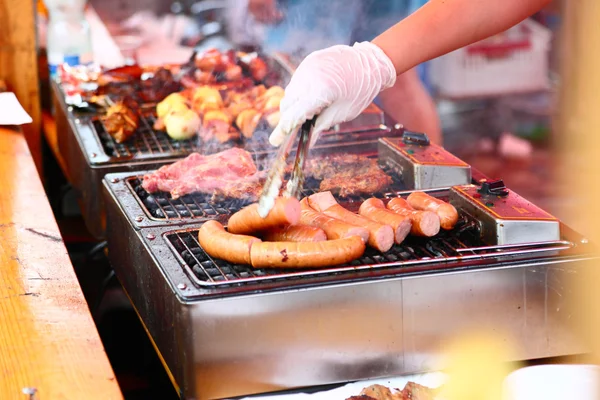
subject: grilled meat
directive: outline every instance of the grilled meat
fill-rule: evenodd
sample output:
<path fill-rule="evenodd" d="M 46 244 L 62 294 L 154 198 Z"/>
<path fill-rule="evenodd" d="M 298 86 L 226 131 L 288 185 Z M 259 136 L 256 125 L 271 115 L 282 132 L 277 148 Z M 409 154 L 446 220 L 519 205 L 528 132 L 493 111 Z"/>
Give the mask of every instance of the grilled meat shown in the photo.
<path fill-rule="evenodd" d="M 184 159 L 163 167 L 152 173 L 144 176 L 142 184 L 145 190 L 151 193 L 160 191 L 169 192 L 174 199 L 190 193 L 203 193 L 225 198 L 256 200 L 262 189 L 262 175 L 258 172 L 250 154 L 246 151 L 238 148 L 232 148 L 221 152 L 206 156 L 194 153 Z"/>
<path fill-rule="evenodd" d="M 381 385 L 375 384 L 370 386 L 363 389 L 360 394 L 365 395 L 371 397 L 376 400 L 402 400 L 398 397 L 399 393 L 392 394 L 391 389 Z"/>
<path fill-rule="evenodd" d="M 152 77 L 148 79 L 140 81 L 140 90 L 138 94 L 142 102 L 147 103 L 154 103 L 160 101 L 170 94 L 176 92 L 180 89 L 179 83 L 175 81 L 172 73 L 167 69 L 161 68 L 155 71 Z"/>
<path fill-rule="evenodd" d="M 109 95 L 115 99 L 122 99 L 127 96 L 139 103 L 151 103 L 160 101 L 168 95 L 181 89 L 180 83 L 176 82 L 170 70 L 164 68 L 160 68 L 154 71 L 138 66 L 134 65 L 130 66 L 120 67 L 102 72 L 97 79 L 98 87 L 94 94 L 99 95 Z M 145 73 L 152 73 L 151 77 L 147 79 L 141 79 Z"/>
<path fill-rule="evenodd" d="M 437 392 L 437 390 L 429 388 L 425 386 L 418 384 L 414 382 L 408 382 L 401 393 L 403 394 L 402 400 L 435 400 Z"/>
<path fill-rule="evenodd" d="M 307 171 L 307 175 L 311 176 L 316 179 L 321 180 L 320 187 L 320 191 L 330 191 L 340 197 L 346 197 L 354 195 L 369 194 L 379 192 L 389 186 L 392 182 L 391 177 L 381 170 L 377 164 L 376 160 L 362 156 L 351 154 L 328 156 L 317 159 L 308 160 Z"/>
<path fill-rule="evenodd" d="M 107 109 L 106 115 L 102 118 L 105 128 L 110 135 L 114 138 L 117 143 L 122 143 L 132 136 L 137 128 L 139 123 L 139 118 L 137 112 L 127 106 L 122 102 L 119 102 Z"/>
<path fill-rule="evenodd" d="M 360 395 L 351 397 L 345 400 L 435 400 L 437 391 L 422 385 L 412 382 L 408 382 L 402 391 L 397 390 L 393 393 L 390 389 L 384 386 L 375 384 L 365 388 L 362 390 Z"/>

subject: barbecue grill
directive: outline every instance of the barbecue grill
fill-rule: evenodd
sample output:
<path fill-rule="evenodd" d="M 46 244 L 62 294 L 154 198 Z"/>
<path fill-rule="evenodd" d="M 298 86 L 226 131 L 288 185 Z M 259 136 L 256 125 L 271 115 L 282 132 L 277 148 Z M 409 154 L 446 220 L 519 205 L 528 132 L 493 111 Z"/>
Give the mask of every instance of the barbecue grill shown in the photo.
<path fill-rule="evenodd" d="M 203 153 L 221 151 L 226 147 L 211 146 L 210 148 L 196 140 L 174 141 L 165 132 L 155 131 L 152 127 L 155 121 L 154 104 L 143 105 L 138 129 L 131 139 L 119 145 L 107 132 L 99 115 L 82 114 L 67 105 L 62 88 L 57 83 L 52 83 L 53 100 L 56 116 L 59 148 L 64 157 L 71 183 L 80 197 L 83 217 L 91 234 L 100 239 L 105 237 L 104 205 L 101 193 L 102 179 L 106 174 L 127 171 L 135 171 L 155 169 L 163 165 L 171 163 L 196 151 Z M 390 120 L 376 105 L 372 104 L 355 120 L 341 125 L 323 135 L 317 147 L 326 147 L 338 142 L 342 134 L 345 140 L 359 141 L 375 137 L 390 136 L 402 131 L 403 127 Z M 270 69 L 280 76 L 283 86 L 289 79 L 294 69 L 285 56 L 276 53 L 266 58 Z M 254 138 L 243 143 L 245 149 L 257 155 L 274 151 L 268 143 L 267 126 L 260 127 Z"/>
<path fill-rule="evenodd" d="M 575 273 L 596 257 L 586 240 L 550 216 L 547 225 L 533 227 L 528 240 L 502 244 L 503 237 L 519 237 L 523 224 L 516 222 L 508 233 L 491 229 L 504 218 L 514 223 L 503 208 L 526 204 L 533 217 L 523 223 L 534 223 L 547 215 L 497 182 L 488 180 L 473 169 L 473 184 L 426 190 L 430 194 L 454 203 L 462 217 L 453 231 L 445 231 L 430 239 L 410 237 L 384 254 L 368 249 L 360 259 L 335 268 L 295 271 L 256 269 L 211 258 L 200 246 L 196 236 L 203 221 L 216 218 L 223 221 L 244 204 L 212 201 L 196 196 L 182 197 L 177 204 L 165 196 L 153 195 L 150 202 L 140 188 L 138 175 L 110 175 L 104 180 L 107 208 L 109 257 L 117 275 L 131 299 L 184 399 L 213 399 L 442 369 L 443 342 L 463 330 L 474 327 L 502 335 L 518 347 L 510 360 L 524 360 L 585 352 L 566 325 L 571 312 L 564 274 Z M 383 199 L 409 195 L 404 183 L 396 178 L 388 191 L 372 194 Z M 340 203 L 356 212 L 362 199 L 353 197 Z M 510 192 L 506 205 L 491 203 L 504 191 Z M 479 208 L 472 208 L 479 195 L 485 200 Z M 310 194 L 314 185 L 308 182 L 305 194 Z M 560 233 L 554 237 L 553 226 L 559 226 Z"/>

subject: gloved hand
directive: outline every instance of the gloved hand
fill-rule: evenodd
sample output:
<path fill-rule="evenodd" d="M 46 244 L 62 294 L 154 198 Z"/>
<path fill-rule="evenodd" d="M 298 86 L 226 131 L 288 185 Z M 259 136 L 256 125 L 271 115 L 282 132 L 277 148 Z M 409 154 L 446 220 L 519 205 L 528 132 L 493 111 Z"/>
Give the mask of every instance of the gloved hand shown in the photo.
<path fill-rule="evenodd" d="M 287 136 L 307 120 L 319 114 L 314 127 L 311 147 L 316 141 L 320 133 L 337 124 L 355 119 L 374 99 L 381 91 L 395 85 L 396 73 L 393 63 L 380 48 L 369 42 L 361 42 L 352 46 L 338 45 L 311 53 L 301 62 L 285 90 L 285 94 L 280 104 L 280 121 L 269 138 L 270 142 L 273 146 L 279 146 Z"/>

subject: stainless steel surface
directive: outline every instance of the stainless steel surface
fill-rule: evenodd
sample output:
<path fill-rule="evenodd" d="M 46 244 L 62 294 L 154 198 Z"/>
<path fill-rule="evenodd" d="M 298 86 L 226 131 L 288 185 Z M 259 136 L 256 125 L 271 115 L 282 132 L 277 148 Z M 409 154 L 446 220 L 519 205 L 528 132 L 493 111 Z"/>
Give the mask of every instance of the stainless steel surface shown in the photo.
<path fill-rule="evenodd" d="M 368 108 L 361 113 L 358 117 L 353 120 L 342 123 L 335 126 L 328 132 L 324 132 L 321 134 L 326 136 L 332 132 L 339 133 L 345 133 L 366 130 L 374 130 L 381 126 L 387 127 L 385 126 L 390 122 L 386 120 L 385 115 L 381 109 L 375 104 L 371 103 Z"/>
<path fill-rule="evenodd" d="M 499 245 L 512 245 L 534 241 L 555 241 L 560 239 L 560 224 L 558 220 L 524 199 L 517 194 L 507 189 L 507 196 L 503 197 L 483 195 L 476 193 L 477 187 L 473 185 L 451 187 L 450 201 L 460 212 L 469 214 L 480 222 L 482 236 L 487 243 Z M 518 216 L 503 215 L 507 209 Z M 479 196 L 474 198 L 474 193 Z"/>
<path fill-rule="evenodd" d="M 423 146 L 408 144 L 404 144 L 400 138 L 380 138 L 378 146 L 380 160 L 387 163 L 400 171 L 408 188 L 419 190 L 435 188 L 446 188 L 451 186 L 471 183 L 471 167 L 442 148 L 434 144 Z M 423 160 L 419 159 L 418 155 L 423 155 Z"/>

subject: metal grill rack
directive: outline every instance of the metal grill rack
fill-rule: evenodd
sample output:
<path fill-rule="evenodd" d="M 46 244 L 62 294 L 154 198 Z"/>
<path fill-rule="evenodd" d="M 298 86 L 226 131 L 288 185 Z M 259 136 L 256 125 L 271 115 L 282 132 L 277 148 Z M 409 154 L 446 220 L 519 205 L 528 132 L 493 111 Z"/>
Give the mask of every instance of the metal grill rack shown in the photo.
<path fill-rule="evenodd" d="M 294 271 L 275 269 L 255 269 L 248 265 L 232 264 L 226 261 L 210 257 L 198 243 L 198 229 L 189 229 L 166 233 L 165 240 L 184 269 L 197 286 L 201 287 L 232 286 L 242 286 L 246 284 L 267 283 L 312 277 L 334 276 L 346 273 L 355 273 L 361 270 L 379 269 L 389 267 L 408 267 L 420 265 L 433 266 L 454 261 L 509 256 L 520 256 L 536 253 L 570 249 L 573 243 L 566 241 L 547 242 L 505 246 L 487 246 L 481 240 L 477 223 L 463 216 L 453 231 L 445 231 L 433 238 L 408 237 L 401 245 L 394 245 L 388 252 L 383 253 L 368 247 L 363 256 L 347 264 L 333 268 L 299 271 Z"/>

